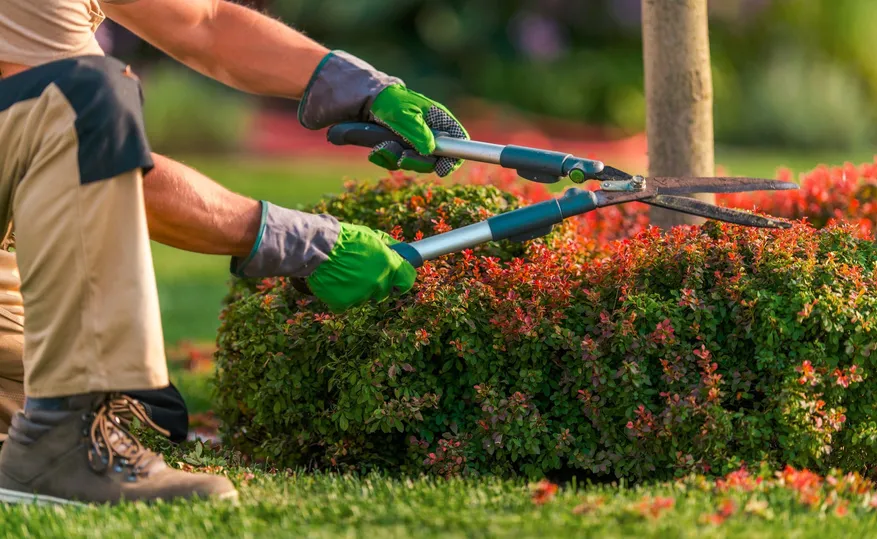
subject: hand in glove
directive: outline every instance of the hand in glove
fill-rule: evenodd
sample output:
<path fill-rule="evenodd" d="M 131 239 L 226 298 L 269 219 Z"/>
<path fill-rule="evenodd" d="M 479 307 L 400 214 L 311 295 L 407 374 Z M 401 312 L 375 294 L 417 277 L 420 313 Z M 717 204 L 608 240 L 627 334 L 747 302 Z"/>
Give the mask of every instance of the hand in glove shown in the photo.
<path fill-rule="evenodd" d="M 338 222 L 334 217 L 307 213 L 282 208 L 263 201 L 262 221 L 256 242 L 249 256 L 244 260 L 232 257 L 231 272 L 240 277 L 274 277 L 281 276 L 305 279 L 311 291 L 335 313 L 369 301 L 381 302 L 394 295 L 404 294 L 411 289 L 416 279 L 416 269 L 388 246 L 399 243 L 385 233 L 361 226 Z"/>
<path fill-rule="evenodd" d="M 377 123 L 393 131 L 415 149 L 406 149 L 398 142 L 384 142 L 375 147 L 368 157 L 372 163 L 390 170 L 407 170 L 424 173 L 434 172 L 443 178 L 463 165 L 459 159 L 431 156 L 436 147 L 433 131 L 440 131 L 452 137 L 469 139 L 468 133 L 446 107 L 406 87 L 404 82 L 379 71 L 367 63 L 343 51 L 332 51 L 321 63 L 312 76 L 299 107 L 299 122 L 308 129 L 320 129 L 343 122 L 360 121 Z"/>

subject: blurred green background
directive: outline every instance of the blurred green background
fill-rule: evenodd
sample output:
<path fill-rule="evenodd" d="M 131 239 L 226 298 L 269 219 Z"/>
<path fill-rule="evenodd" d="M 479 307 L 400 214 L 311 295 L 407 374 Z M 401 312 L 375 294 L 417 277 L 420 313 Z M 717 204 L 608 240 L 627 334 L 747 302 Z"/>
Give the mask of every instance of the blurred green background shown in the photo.
<path fill-rule="evenodd" d="M 244 2 L 298 28 L 332 48 L 345 49 L 406 80 L 410 86 L 451 105 L 470 97 L 534 114 L 615 128 L 631 134 L 644 129 L 644 111 L 640 0 L 261 0 Z M 877 3 L 873 0 L 713 0 L 709 2 L 711 50 L 714 74 L 716 139 L 718 144 L 805 149 L 858 149 L 875 144 L 877 106 L 877 62 L 874 57 L 873 28 L 877 27 Z M 156 144 L 182 150 L 234 147 L 242 123 L 257 104 L 194 75 L 184 76 L 162 55 L 110 22 L 101 28 L 101 38 L 115 54 L 148 69 L 150 120 Z M 181 110 L 192 120 L 181 126 L 173 120 Z M 295 104 L 274 102 L 270 105 L 293 108 Z"/>
<path fill-rule="evenodd" d="M 620 138 L 643 133 L 645 122 L 641 30 L 641 0 L 264 0 L 246 3 L 296 27 L 330 47 L 344 49 L 407 81 L 408 85 L 474 117 L 485 109 L 526 117 L 532 125 L 548 125 L 559 119 Z M 709 2 L 717 163 L 733 174 L 772 176 L 780 166 L 802 173 L 820 164 L 872 161 L 877 150 L 877 76 L 872 29 L 877 27 L 877 3 L 873 0 L 714 0 Z M 236 191 L 293 207 L 338 190 L 345 178 L 372 178 L 384 173 L 364 160 L 365 153 L 353 160 L 336 159 L 333 155 L 254 154 L 251 143 L 266 111 L 279 115 L 294 113 L 297 102 L 252 97 L 224 87 L 179 65 L 109 20 L 97 34 L 106 51 L 135 65 L 144 83 L 146 124 L 154 148 L 195 166 Z M 227 259 L 185 253 L 155 244 L 154 251 L 167 341 L 213 340 L 228 271 Z"/>

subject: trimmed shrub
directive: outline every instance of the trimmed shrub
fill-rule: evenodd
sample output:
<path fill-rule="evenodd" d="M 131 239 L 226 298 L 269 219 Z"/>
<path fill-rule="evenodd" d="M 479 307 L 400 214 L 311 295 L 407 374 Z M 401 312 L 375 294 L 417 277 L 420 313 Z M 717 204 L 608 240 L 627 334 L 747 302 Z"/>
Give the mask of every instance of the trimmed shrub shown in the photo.
<path fill-rule="evenodd" d="M 877 424 L 871 411 L 877 398 L 869 381 L 875 338 L 877 248 L 855 226 L 834 224 L 819 230 L 798 222 L 791 230 L 774 231 L 711 223 L 661 234 L 647 228 L 628 239 L 607 243 L 594 242 L 592 231 L 600 226 L 600 211 L 564 224 L 546 238 L 524 244 L 495 244 L 425 264 L 413 291 L 402 298 L 333 315 L 280 279 L 236 282 L 222 316 L 217 353 L 219 409 L 228 443 L 250 455 L 279 465 L 352 470 L 375 468 L 442 475 L 483 474 L 540 476 L 555 470 L 579 470 L 598 478 L 658 479 L 690 472 L 727 473 L 746 463 L 790 464 L 822 471 L 834 466 L 867 472 L 877 456 Z M 376 185 L 357 184 L 314 208 L 353 222 L 384 229 L 407 241 L 517 207 L 532 200 L 485 185 L 439 185 L 394 176 Z M 619 222 L 640 219 L 634 212 L 613 217 Z"/>

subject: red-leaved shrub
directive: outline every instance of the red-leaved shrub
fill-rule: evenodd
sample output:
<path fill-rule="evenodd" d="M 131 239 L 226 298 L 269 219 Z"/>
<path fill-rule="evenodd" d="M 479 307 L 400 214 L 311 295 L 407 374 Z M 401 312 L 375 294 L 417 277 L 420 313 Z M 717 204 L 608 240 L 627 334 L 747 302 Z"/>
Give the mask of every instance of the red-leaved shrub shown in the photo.
<path fill-rule="evenodd" d="M 850 163 L 837 167 L 820 166 L 800 179 L 800 189 L 779 194 L 762 192 L 718 195 L 718 202 L 723 205 L 758 211 L 795 220 L 805 220 L 819 229 L 832 221 L 843 221 L 857 226 L 863 235 L 872 236 L 877 217 L 877 161 L 856 166 Z M 785 181 L 794 181 L 791 171 L 782 168 L 777 177 Z"/>
<path fill-rule="evenodd" d="M 873 166 L 859 167 L 859 186 L 843 186 L 849 198 L 807 215 L 814 224 L 849 215 L 856 223 L 833 223 L 819 229 L 802 222 L 787 230 L 754 229 L 712 222 L 699 227 L 681 227 L 664 234 L 643 224 L 644 209 L 625 207 L 598 211 L 560 226 L 547 237 L 521 245 L 502 241 L 425 264 L 412 292 L 395 301 L 364 305 L 339 315 L 328 314 L 318 302 L 300 295 L 283 279 L 236 282 L 228 298 L 218 342 L 219 411 L 230 443 L 244 452 L 282 465 L 350 469 L 376 467 L 446 476 L 460 474 L 541 475 L 554 469 L 579 469 L 598 477 L 661 478 L 693 471 L 724 474 L 738 469 L 742 462 L 799 466 L 822 472 L 833 466 L 869 473 L 877 455 L 877 429 L 870 375 L 874 367 L 877 246 L 862 234 L 873 210 L 863 198 L 875 175 Z M 406 241 L 470 223 L 549 195 L 540 187 L 498 189 L 477 176 L 473 185 L 442 185 L 393 175 L 376 185 L 356 184 L 312 209 L 385 230 Z M 793 216 L 780 194 L 721 197 L 725 203 Z M 807 207 L 839 173 L 823 169 L 804 178 L 807 188 L 792 196 Z"/>

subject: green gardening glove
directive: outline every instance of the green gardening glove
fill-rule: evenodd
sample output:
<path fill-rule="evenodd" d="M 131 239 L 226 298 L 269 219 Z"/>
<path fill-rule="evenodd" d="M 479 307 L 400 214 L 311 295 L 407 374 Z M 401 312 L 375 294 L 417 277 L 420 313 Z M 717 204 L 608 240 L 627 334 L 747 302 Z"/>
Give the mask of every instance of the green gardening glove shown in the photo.
<path fill-rule="evenodd" d="M 411 289 L 416 279 L 417 273 L 414 267 L 388 247 L 400 242 L 383 232 L 357 225 L 341 223 L 340 234 L 326 260 L 306 280 L 313 294 L 322 300 L 334 312 L 339 312 L 368 301 L 382 302 L 391 296 L 405 293 Z"/>
<path fill-rule="evenodd" d="M 463 163 L 459 159 L 431 156 L 435 149 L 434 130 L 452 137 L 468 139 L 468 133 L 446 107 L 407 88 L 402 80 L 379 71 L 364 61 L 343 51 L 332 51 L 323 60 L 312 75 L 299 106 L 298 115 L 300 123 L 308 129 L 321 129 L 338 123 L 356 121 L 378 123 L 400 136 L 413 150 L 395 142 L 384 142 L 375 147 L 368 157 L 372 163 L 390 170 L 406 170 L 423 173 L 433 172 L 443 177 L 457 170 Z"/>
<path fill-rule="evenodd" d="M 463 164 L 459 159 L 429 156 L 435 151 L 435 141 L 433 131 L 443 132 L 452 137 L 468 139 L 468 134 L 460 123 L 444 106 L 418 93 L 411 91 L 399 83 L 386 88 L 377 95 L 371 107 L 372 121 L 392 130 L 417 151 L 406 150 L 399 142 L 390 141 L 384 142 L 375 147 L 369 156 L 369 161 L 379 166 L 392 170 L 400 169 L 426 173 L 434 172 L 442 178 L 457 170 Z"/>
<path fill-rule="evenodd" d="M 327 304 L 330 310 L 337 313 L 369 301 L 381 302 L 394 295 L 404 294 L 412 288 L 417 274 L 415 268 L 389 247 L 398 242 L 385 233 L 362 226 L 342 223 L 330 215 L 309 213 L 283 208 L 263 201 L 261 222 L 256 242 L 247 258 L 232 257 L 231 272 L 238 277 L 286 277 L 305 280 L 312 293 Z"/>

